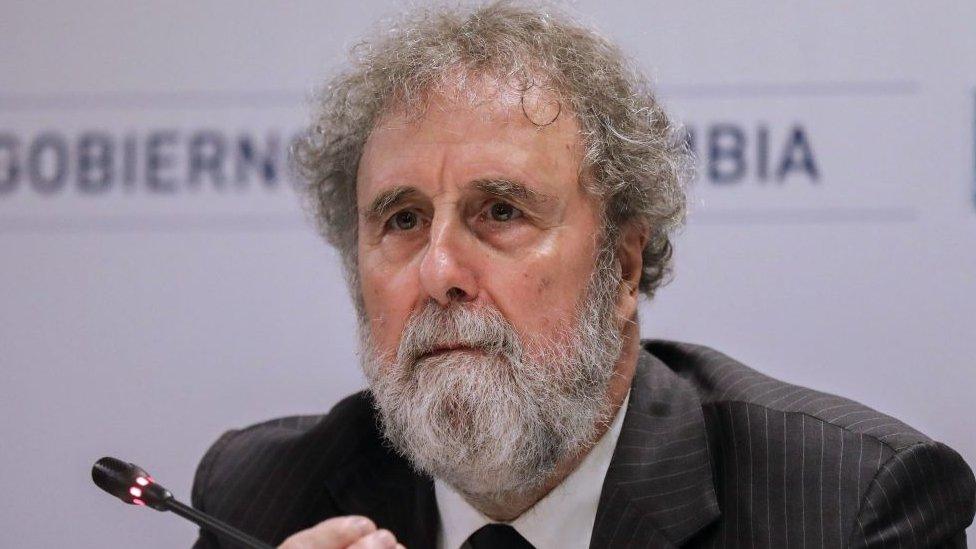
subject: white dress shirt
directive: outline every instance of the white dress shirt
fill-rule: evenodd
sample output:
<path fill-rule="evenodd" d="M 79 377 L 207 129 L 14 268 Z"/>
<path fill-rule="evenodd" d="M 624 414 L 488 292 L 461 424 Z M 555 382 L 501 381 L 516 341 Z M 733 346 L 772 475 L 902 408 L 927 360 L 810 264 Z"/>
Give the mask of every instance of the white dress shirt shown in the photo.
<path fill-rule="evenodd" d="M 619 436 L 629 399 L 629 391 L 610 427 L 575 470 L 548 494 L 523 514 L 509 523 L 514 528 L 537 549 L 588 549 L 603 483 Z M 497 522 L 487 517 L 473 507 L 450 486 L 435 478 L 435 491 L 440 520 L 438 539 L 438 549 L 460 549 L 469 536 L 486 524 Z"/>

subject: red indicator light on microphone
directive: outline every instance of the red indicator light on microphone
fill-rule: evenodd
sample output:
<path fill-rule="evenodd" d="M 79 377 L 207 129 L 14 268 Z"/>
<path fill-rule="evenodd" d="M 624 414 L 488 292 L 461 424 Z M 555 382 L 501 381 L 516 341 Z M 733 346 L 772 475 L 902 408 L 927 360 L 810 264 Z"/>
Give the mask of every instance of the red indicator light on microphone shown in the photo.
<path fill-rule="evenodd" d="M 140 499 L 136 498 L 134 500 L 133 498 L 133 503 L 142 506 L 146 506 L 146 503 Z"/>
<path fill-rule="evenodd" d="M 150 482 L 150 481 L 145 478 L 140 476 L 136 478 L 136 483 L 143 487 L 147 486 Z"/>
<path fill-rule="evenodd" d="M 141 489 L 137 487 L 130 487 L 129 492 L 133 497 L 137 498 L 141 497 L 142 493 Z"/>

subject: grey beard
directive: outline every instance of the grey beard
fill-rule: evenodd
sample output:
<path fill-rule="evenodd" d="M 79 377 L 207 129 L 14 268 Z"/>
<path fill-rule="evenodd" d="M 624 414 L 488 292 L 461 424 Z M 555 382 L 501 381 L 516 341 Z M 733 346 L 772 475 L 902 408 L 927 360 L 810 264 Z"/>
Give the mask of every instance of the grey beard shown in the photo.
<path fill-rule="evenodd" d="M 444 481 L 471 497 L 530 492 L 545 484 L 560 463 L 578 454 L 594 440 L 599 424 L 608 421 L 610 406 L 607 389 L 622 347 L 620 331 L 615 318 L 615 300 L 619 279 L 603 251 L 583 297 L 577 305 L 575 322 L 558 333 L 536 336 L 525 342 L 497 309 L 455 303 L 445 308 L 432 300 L 408 320 L 395 357 L 375 352 L 365 319 L 360 319 L 362 361 L 386 439 L 420 471 Z M 448 345 L 471 347 L 477 351 L 449 352 L 423 357 L 429 350 Z"/>

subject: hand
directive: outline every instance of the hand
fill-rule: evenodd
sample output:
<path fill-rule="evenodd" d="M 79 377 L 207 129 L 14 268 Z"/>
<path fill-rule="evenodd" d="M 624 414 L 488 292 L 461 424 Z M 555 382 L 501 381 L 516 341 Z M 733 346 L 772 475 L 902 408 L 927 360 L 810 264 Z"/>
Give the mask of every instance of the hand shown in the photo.
<path fill-rule="evenodd" d="M 313 527 L 296 533 L 285 540 L 277 549 L 406 549 L 397 542 L 393 534 L 389 531 L 384 529 L 378 530 L 375 524 L 366 517 L 358 516 L 345 516 L 331 518 L 320 523 Z"/>

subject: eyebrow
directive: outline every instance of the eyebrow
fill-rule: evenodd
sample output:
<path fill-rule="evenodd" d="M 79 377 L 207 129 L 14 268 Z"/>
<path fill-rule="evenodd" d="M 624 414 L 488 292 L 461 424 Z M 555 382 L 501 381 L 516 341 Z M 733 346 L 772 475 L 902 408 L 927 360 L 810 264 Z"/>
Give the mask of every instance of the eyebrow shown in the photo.
<path fill-rule="evenodd" d="M 472 181 L 468 186 L 484 193 L 504 199 L 515 201 L 530 208 L 541 208 L 557 200 L 554 196 L 536 191 L 518 181 L 505 178 L 486 178 Z M 374 222 L 383 218 L 398 205 L 411 198 L 421 194 L 416 188 L 409 186 L 397 186 L 381 193 L 372 200 L 364 212 L 365 219 L 370 222 Z"/>
<path fill-rule="evenodd" d="M 415 188 L 407 186 L 397 186 L 381 193 L 369 204 L 364 213 L 365 217 L 367 221 L 374 222 L 382 218 L 397 205 L 408 198 L 420 194 Z"/>
<path fill-rule="evenodd" d="M 532 208 L 540 208 L 557 200 L 554 196 L 535 191 L 519 181 L 502 178 L 489 178 L 472 181 L 471 186 L 487 194 L 515 201 Z"/>

